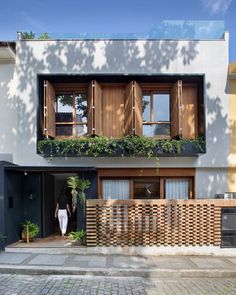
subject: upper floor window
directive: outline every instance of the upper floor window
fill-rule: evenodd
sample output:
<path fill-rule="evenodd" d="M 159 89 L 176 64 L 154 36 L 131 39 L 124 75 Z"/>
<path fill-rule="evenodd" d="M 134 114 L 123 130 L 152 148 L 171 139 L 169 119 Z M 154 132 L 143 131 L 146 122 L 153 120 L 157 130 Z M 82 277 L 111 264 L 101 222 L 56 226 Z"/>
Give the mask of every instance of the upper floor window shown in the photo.
<path fill-rule="evenodd" d="M 143 135 L 150 137 L 156 136 L 163 137 L 170 137 L 170 94 L 168 93 L 148 92 L 150 93 L 144 93 L 142 101 L 143 131 Z"/>
<path fill-rule="evenodd" d="M 87 134 L 87 98 L 86 93 L 66 93 L 64 94 L 56 94 L 55 108 L 56 112 L 55 114 L 56 132 L 56 136 L 82 136 Z"/>

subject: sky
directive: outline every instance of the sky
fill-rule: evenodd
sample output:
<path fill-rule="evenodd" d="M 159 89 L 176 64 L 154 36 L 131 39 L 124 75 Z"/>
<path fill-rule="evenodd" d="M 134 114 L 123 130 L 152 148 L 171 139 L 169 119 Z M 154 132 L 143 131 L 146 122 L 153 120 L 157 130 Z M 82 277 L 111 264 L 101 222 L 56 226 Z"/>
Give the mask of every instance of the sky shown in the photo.
<path fill-rule="evenodd" d="M 224 20 L 226 29 L 230 34 L 230 62 L 236 61 L 236 0 L 136 0 L 38 0 L 16 0 L 6 1 L 0 0 L 0 9 L 1 13 L 0 22 L 0 40 L 16 40 L 16 31 L 32 31 L 36 33 L 41 33 L 45 32 L 49 33 L 140 33 L 148 31 L 154 27 L 162 20 Z"/>

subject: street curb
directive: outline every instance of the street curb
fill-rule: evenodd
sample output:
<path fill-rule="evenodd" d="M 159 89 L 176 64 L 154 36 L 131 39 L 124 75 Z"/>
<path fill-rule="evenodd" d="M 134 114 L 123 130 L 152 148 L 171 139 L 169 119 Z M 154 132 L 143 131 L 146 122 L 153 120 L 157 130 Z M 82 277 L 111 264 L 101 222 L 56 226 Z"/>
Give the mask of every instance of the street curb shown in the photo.
<path fill-rule="evenodd" d="M 131 277 L 154 278 L 218 278 L 236 278 L 236 270 L 224 269 L 203 269 L 199 270 L 193 269 L 181 269 L 177 270 L 169 269 L 140 269 L 136 270 L 132 269 L 99 268 L 93 269 L 72 267 L 68 267 L 42 266 L 38 267 L 34 266 L 6 265 L 0 265 L 0 274 L 13 274 L 36 275 L 72 275 L 95 276 L 120 277 Z"/>

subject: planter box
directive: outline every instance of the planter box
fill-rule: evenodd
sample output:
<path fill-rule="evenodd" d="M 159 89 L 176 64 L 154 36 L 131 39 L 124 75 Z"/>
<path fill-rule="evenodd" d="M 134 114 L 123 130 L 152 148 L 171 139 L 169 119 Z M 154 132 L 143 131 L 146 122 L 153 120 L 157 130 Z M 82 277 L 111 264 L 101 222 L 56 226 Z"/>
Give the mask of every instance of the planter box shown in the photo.
<path fill-rule="evenodd" d="M 194 142 L 190 141 L 185 141 L 187 142 L 182 143 L 180 152 L 178 152 L 174 146 L 170 146 L 174 149 L 172 150 L 161 146 L 158 146 L 153 149 L 154 153 L 154 157 L 186 157 L 193 156 L 195 157 L 205 153 L 205 148 L 201 148 L 197 146 Z M 80 155 L 74 151 L 72 151 L 65 153 L 65 147 L 63 147 L 63 143 L 60 147 L 51 146 L 49 142 L 43 145 L 42 152 L 37 152 L 44 157 L 95 157 L 92 155 L 87 155 L 86 150 L 87 146 L 85 145 Z M 114 148 L 114 152 L 112 154 L 106 153 L 102 153 L 96 156 L 99 157 L 147 157 L 147 154 L 142 155 L 138 155 L 138 156 L 130 154 L 130 152 L 120 145 L 118 147 Z"/>

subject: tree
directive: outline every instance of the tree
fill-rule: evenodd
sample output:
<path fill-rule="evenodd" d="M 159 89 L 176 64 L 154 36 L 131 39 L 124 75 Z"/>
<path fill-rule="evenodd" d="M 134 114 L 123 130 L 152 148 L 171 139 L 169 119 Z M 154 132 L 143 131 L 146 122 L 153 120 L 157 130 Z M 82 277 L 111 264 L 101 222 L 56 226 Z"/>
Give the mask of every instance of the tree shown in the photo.
<path fill-rule="evenodd" d="M 25 39 L 35 39 L 35 32 L 34 34 L 31 30 L 30 32 L 22 32 L 22 38 Z"/>
<path fill-rule="evenodd" d="M 48 33 L 44 32 L 46 33 L 41 34 L 38 39 L 41 40 L 46 40 L 51 39 L 51 38 Z"/>

